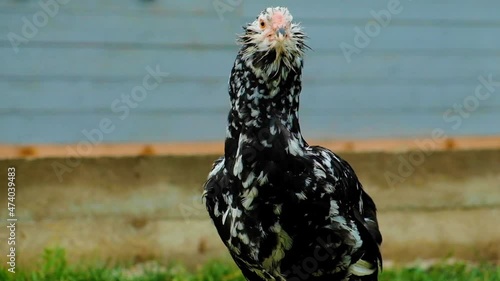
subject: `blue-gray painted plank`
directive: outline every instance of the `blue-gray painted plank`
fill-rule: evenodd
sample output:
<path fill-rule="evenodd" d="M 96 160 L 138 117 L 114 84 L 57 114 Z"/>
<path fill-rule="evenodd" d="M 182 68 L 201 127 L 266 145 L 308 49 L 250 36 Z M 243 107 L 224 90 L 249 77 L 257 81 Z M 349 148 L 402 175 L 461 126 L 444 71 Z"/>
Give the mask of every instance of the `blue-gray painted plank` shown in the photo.
<path fill-rule="evenodd" d="M 244 16 L 251 17 L 255 17 L 260 11 L 269 6 L 287 6 L 295 17 L 300 20 L 302 18 L 343 19 L 348 18 L 363 19 L 372 18 L 370 11 L 388 10 L 388 3 L 393 2 L 399 2 L 402 9 L 400 13 L 393 15 L 394 19 L 399 18 L 405 19 L 428 20 L 488 20 L 499 21 L 498 12 L 494 9 L 499 7 L 499 2 L 494 0 L 470 1 L 459 1 L 448 0 L 444 1 L 426 0 L 415 1 L 409 0 L 390 1 L 386 0 L 364 1 L 344 1 L 340 0 L 336 1 L 327 0 L 317 1 L 292 1 L 271 3 L 266 0 L 255 0 L 251 1 L 243 1 L 244 9 Z"/>
<path fill-rule="evenodd" d="M 161 70 L 170 73 L 172 77 L 188 77 L 202 79 L 209 77 L 227 78 L 235 58 L 235 51 L 227 50 L 216 50 L 208 52 L 199 50 L 142 50 L 138 49 L 128 50 L 77 49 L 55 48 L 34 48 L 24 50 L 22 55 L 12 55 L 4 48 L 0 48 L 0 59 L 3 63 L 0 67 L 0 75 L 21 75 L 78 76 L 121 77 L 136 76 L 139 84 L 147 73 L 145 69 L 148 65 L 154 68 L 159 65 Z M 360 79 L 360 83 L 366 78 L 390 81 L 401 79 L 475 79 L 477 75 L 484 73 L 496 73 L 500 64 L 500 56 L 496 57 L 409 55 L 364 55 L 354 59 L 352 63 L 347 63 L 344 57 L 338 54 L 315 52 L 309 52 L 306 58 L 304 76 L 316 79 Z"/>
<path fill-rule="evenodd" d="M 87 14 L 108 14 L 112 13 L 129 14 L 133 13 L 145 16 L 152 14 L 175 14 L 182 16 L 187 13 L 217 17 L 213 2 L 236 3 L 233 7 L 234 11 L 224 13 L 225 17 L 242 14 L 247 17 L 254 17 L 263 9 L 268 6 L 287 5 L 298 20 L 307 19 L 366 19 L 371 18 L 370 11 L 375 10 L 387 9 L 389 0 L 363 1 L 324 0 L 306 1 L 297 0 L 282 2 L 270 2 L 266 0 L 238 1 L 216 0 L 193 0 L 189 1 L 179 0 L 159 0 L 155 1 L 121 0 L 88 0 L 84 1 L 71 1 L 66 5 L 62 6 L 60 13 Z M 499 20 L 497 10 L 499 1 L 493 0 L 469 1 L 448 1 L 422 0 L 418 1 L 400 0 L 403 11 L 393 17 L 406 19 L 427 20 L 463 20 L 472 21 Z M 0 10 L 9 13 L 13 11 L 24 11 L 29 14 L 40 10 L 39 0 L 18 1 L 14 0 L 5 0 L 0 3 Z"/>
<path fill-rule="evenodd" d="M 345 27 L 338 27 L 320 24 L 305 29 L 310 37 L 310 44 L 313 48 L 317 45 L 319 49 L 332 49 L 341 53 L 341 44 L 345 43 L 358 48 L 363 52 L 368 52 L 371 50 L 386 50 L 396 54 L 399 50 L 418 51 L 433 51 L 441 55 L 445 55 L 447 50 L 463 50 L 474 49 L 478 54 L 482 50 L 487 50 L 499 53 L 500 43 L 500 38 L 493 35 L 500 33 L 500 25 L 493 27 L 479 27 L 469 26 L 463 27 L 427 25 L 429 26 L 401 26 L 391 25 L 382 29 L 373 36 L 367 36 L 364 25 L 353 25 Z M 364 44 L 356 44 L 359 32 L 355 31 L 357 26 L 368 39 L 366 45 Z M 366 42 L 362 39 L 358 42 Z"/>
<path fill-rule="evenodd" d="M 59 6 L 57 15 L 64 14 L 138 14 L 142 16 L 154 15 L 183 16 L 189 15 L 218 17 L 212 0 L 198 0 L 194 1 L 176 0 L 163 0 L 151 1 L 129 0 L 86 0 L 84 1 L 70 1 L 66 4 Z M 0 3 L 0 12 L 10 13 L 15 12 L 30 15 L 41 10 L 40 2 L 53 2 L 50 0 L 28 0 L 24 1 L 10 0 L 5 0 Z M 227 17 L 242 15 L 242 6 L 234 6 L 231 13 L 225 16 Z"/>
<path fill-rule="evenodd" d="M 451 56 L 410 54 L 406 55 L 370 55 L 366 54 L 358 57 L 353 57 L 352 62 L 348 63 L 344 57 L 338 54 L 324 54 L 312 52 L 305 59 L 304 74 L 306 77 L 310 76 L 320 79 L 331 79 L 333 78 L 358 79 L 361 84 L 364 78 L 374 78 L 386 81 L 393 82 L 399 79 L 406 79 L 410 80 L 415 79 L 475 79 L 477 75 L 485 73 L 494 73 L 498 72 L 498 66 L 500 62 L 500 57 Z"/>
<path fill-rule="evenodd" d="M 332 114 L 354 112 L 358 110 L 369 113 L 382 111 L 389 112 L 396 112 L 400 111 L 411 112 L 416 112 L 424 114 L 430 111 L 439 111 L 443 112 L 449 109 L 453 108 L 454 104 L 462 104 L 465 99 L 475 95 L 475 90 L 479 82 L 476 80 L 463 85 L 456 85 L 452 84 L 442 85 L 428 85 L 424 84 L 414 85 L 395 85 L 390 83 L 377 85 L 350 84 L 339 84 L 319 85 L 304 83 L 304 89 L 301 98 L 301 107 L 306 110 L 318 111 L 319 110 L 331 110 Z M 483 88 L 480 93 L 488 97 L 481 100 L 477 99 L 481 107 L 496 107 L 496 111 L 500 109 L 500 86 L 494 90 L 496 91 L 489 94 Z M 494 81 L 500 81 L 500 74 Z"/>
<path fill-rule="evenodd" d="M 356 84 L 320 84 L 312 82 L 304 82 L 304 87 L 301 98 L 301 108 L 303 112 L 325 110 L 337 113 L 346 113 L 357 110 L 362 110 L 366 112 L 395 111 L 410 111 L 425 112 L 430 109 L 434 110 L 439 109 L 443 111 L 452 107 L 456 103 L 463 103 L 464 99 L 475 94 L 475 89 L 479 82 L 473 80 L 467 85 L 428 85 L 424 84 L 416 85 L 403 84 L 399 85 L 389 84 L 368 85 Z M 18 81 L 14 82 L 0 81 L 0 89 L 4 90 L 0 97 L 0 112 L 48 111 L 57 112 L 109 112 L 115 100 L 122 100 L 122 94 L 130 95 L 136 84 L 132 82 L 91 82 L 87 81 L 79 82 L 55 81 Z M 149 92 L 143 101 L 138 102 L 138 106 L 134 111 L 140 112 L 157 111 L 196 112 L 206 110 L 226 110 L 229 105 L 226 80 L 218 82 L 174 82 L 161 84 L 155 89 Z M 479 102 L 482 107 L 500 107 L 500 87 L 487 100 Z M 493 79 L 500 81 L 500 76 Z"/>
<path fill-rule="evenodd" d="M 36 48 L 24 50 L 22 55 L 12 55 L 4 48 L 0 48 L 0 61 L 4 61 L 0 69 L 0 75 L 57 75 L 64 76 L 68 75 L 85 76 L 111 77 L 134 76 L 141 77 L 137 81 L 142 83 L 142 78 L 147 74 L 146 67 L 151 66 L 154 70 L 158 64 L 161 71 L 170 73 L 175 76 L 201 77 L 214 76 L 213 73 L 227 77 L 235 57 L 235 53 L 228 50 L 207 52 L 196 50 L 172 50 L 168 51 L 158 50 L 142 50 L 138 49 L 128 50 L 110 50 L 94 49 Z"/>
<path fill-rule="evenodd" d="M 168 46 L 181 44 L 188 45 L 198 48 L 208 45 L 223 45 L 229 47 L 235 46 L 236 34 L 242 32 L 241 26 L 247 21 L 233 19 L 221 21 L 217 18 L 203 18 L 195 17 L 188 20 L 184 18 L 165 17 L 153 15 L 148 17 L 115 15 L 101 15 L 97 16 L 79 15 L 59 15 L 51 20 L 51 22 L 25 44 L 21 44 L 21 48 L 35 42 L 48 42 L 55 47 L 59 43 L 71 43 L 75 44 L 84 42 L 91 43 L 98 47 L 104 43 L 111 44 L 118 49 L 123 44 L 143 44 L 164 45 Z M 377 36 L 373 37 L 364 51 L 377 50 L 424 50 L 429 51 L 446 49 L 455 50 L 465 50 L 470 49 L 496 51 L 500 50 L 500 37 L 494 36 L 500 32 L 500 23 L 496 26 L 479 27 L 475 26 L 451 26 L 429 25 L 418 26 L 406 25 L 402 26 L 394 24 L 380 30 Z M 355 26 L 364 30 L 364 24 L 343 24 L 306 21 L 303 24 L 308 35 L 311 47 L 317 50 L 330 50 L 341 51 L 339 45 L 343 42 L 356 46 L 354 40 L 356 35 Z M 0 34 L 7 35 L 10 31 L 22 36 L 23 22 L 20 15 L 9 14 L 0 16 Z M 6 37 L 2 37 L 1 45 L 12 46 Z"/>
<path fill-rule="evenodd" d="M 0 112 L 11 110 L 34 110 L 73 111 L 110 111 L 113 104 L 122 101 L 122 95 L 131 96 L 132 89 L 142 83 L 136 83 L 132 81 L 122 82 L 93 82 L 85 81 L 81 82 L 53 81 L 20 81 L 12 82 L 0 81 L 0 88 L 6 91 L 0 95 Z M 162 83 L 156 88 L 148 92 L 143 101 L 137 102 L 138 106 L 134 111 L 183 110 L 199 111 L 204 109 L 227 108 L 229 104 L 229 100 L 227 92 L 227 82 L 182 82 Z"/>
<path fill-rule="evenodd" d="M 103 142 L 121 142 L 125 141 L 136 142 L 178 141 L 197 140 L 223 140 L 225 133 L 226 114 L 221 112 L 212 114 L 185 115 L 165 114 L 132 114 L 123 121 L 116 116 L 109 114 L 79 115 L 71 114 L 49 115 L 13 115 L 0 119 L 0 141 L 8 143 L 49 143 L 53 142 L 64 143 L 75 143 L 86 139 L 81 130 L 97 129 L 102 118 L 110 118 L 115 126 L 114 131 L 104 135 Z M 348 115 L 301 115 L 302 128 L 306 138 L 362 138 L 385 137 L 429 137 L 432 130 L 438 128 L 443 129 L 448 136 L 467 135 L 483 135 L 500 134 L 500 125 L 497 119 L 498 115 L 494 112 L 475 112 L 467 119 L 463 119 L 461 124 L 456 130 L 452 126 L 456 123 L 446 123 L 443 119 L 440 111 L 433 114 L 424 114 L 408 113 L 396 115 L 385 114 L 373 115 L 365 114 L 362 110 Z"/>
<path fill-rule="evenodd" d="M 242 31 L 240 21 L 228 20 L 222 22 L 217 18 L 206 18 L 192 17 L 188 20 L 184 18 L 165 17 L 153 15 L 149 17 L 114 15 L 110 15 L 89 16 L 83 15 L 61 15 L 53 18 L 47 26 L 40 28 L 38 33 L 30 39 L 30 42 L 67 42 L 82 43 L 80 42 L 131 43 L 184 44 L 224 44 L 229 45 L 235 42 L 236 34 Z M 23 21 L 21 15 L 1 15 L 0 22 L 0 34 L 7 34 L 11 32 L 23 37 Z M 5 40 L 3 44 L 12 44 Z M 8 39 L 2 35 L 2 39 Z"/>

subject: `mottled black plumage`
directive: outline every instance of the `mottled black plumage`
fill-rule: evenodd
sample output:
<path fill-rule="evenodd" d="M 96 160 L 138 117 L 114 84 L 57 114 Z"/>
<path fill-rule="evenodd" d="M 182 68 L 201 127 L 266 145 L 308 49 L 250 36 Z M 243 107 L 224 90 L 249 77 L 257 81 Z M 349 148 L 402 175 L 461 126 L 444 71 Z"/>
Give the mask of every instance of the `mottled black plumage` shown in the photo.
<path fill-rule="evenodd" d="M 264 10 L 254 22 L 245 27 L 245 34 L 240 37 L 241 48 L 233 67 L 229 83 L 231 109 L 229 113 L 224 156 L 216 160 L 206 182 L 204 195 L 208 212 L 223 242 L 246 278 L 251 281 L 272 280 L 309 280 L 313 281 L 356 280 L 375 281 L 382 266 L 382 260 L 379 249 L 382 239 L 378 227 L 375 204 L 364 190 L 351 166 L 337 155 L 322 147 L 308 145 L 302 136 L 299 123 L 299 95 L 302 87 L 301 79 L 306 38 L 299 25 L 292 22 L 292 17 L 286 8 L 277 7 Z"/>

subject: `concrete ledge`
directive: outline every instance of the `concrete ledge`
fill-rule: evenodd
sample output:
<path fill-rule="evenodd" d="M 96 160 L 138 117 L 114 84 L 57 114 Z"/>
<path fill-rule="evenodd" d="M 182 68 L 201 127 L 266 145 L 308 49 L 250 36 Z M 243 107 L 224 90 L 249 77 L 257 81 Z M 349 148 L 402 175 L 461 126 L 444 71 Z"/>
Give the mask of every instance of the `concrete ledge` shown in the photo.
<path fill-rule="evenodd" d="M 227 258 L 227 254 L 210 222 L 200 199 L 202 185 L 216 155 L 192 156 L 149 156 L 110 158 L 79 158 L 75 159 L 53 158 L 0 160 L 0 172 L 13 165 L 17 169 L 16 181 L 17 187 L 16 204 L 19 265 L 32 265 L 46 247 L 61 246 L 66 248 L 71 262 L 104 260 L 114 262 L 137 262 L 155 258 L 163 262 L 179 260 L 193 266 L 213 258 Z M 386 259 L 404 262 L 422 258 L 440 258 L 452 255 L 458 258 L 500 260 L 500 254 L 500 181 L 500 150 L 464 150 L 423 152 L 411 151 L 396 153 L 383 152 L 341 153 L 354 167 L 366 189 L 374 198 L 380 210 L 380 222 L 384 237 L 383 252 Z M 7 212 L 5 196 L 0 196 L 0 217 L 6 218 Z M 64 173 L 57 175 L 53 168 L 59 164 L 67 167 Z M 0 241 L 5 241 L 8 234 L 5 227 L 0 232 Z M 8 252 L 5 243 L 0 246 L 0 252 Z M 1 255 L 0 261 L 5 262 L 5 255 Z"/>
<path fill-rule="evenodd" d="M 0 144 L 0 159 L 32 158 L 87 157 L 109 157 L 165 155 L 190 155 L 211 154 L 215 155 L 223 154 L 224 142 L 193 142 L 171 143 L 100 143 L 92 145 L 86 140 L 82 140 L 82 145 L 76 144 Z M 500 149 L 500 136 L 450 137 L 433 138 L 429 137 L 420 139 L 411 138 L 401 139 L 382 139 L 350 140 L 339 139 L 333 140 L 316 140 L 310 141 L 311 144 L 323 146 L 337 152 L 370 152 L 422 150 L 459 150 L 482 149 Z"/>

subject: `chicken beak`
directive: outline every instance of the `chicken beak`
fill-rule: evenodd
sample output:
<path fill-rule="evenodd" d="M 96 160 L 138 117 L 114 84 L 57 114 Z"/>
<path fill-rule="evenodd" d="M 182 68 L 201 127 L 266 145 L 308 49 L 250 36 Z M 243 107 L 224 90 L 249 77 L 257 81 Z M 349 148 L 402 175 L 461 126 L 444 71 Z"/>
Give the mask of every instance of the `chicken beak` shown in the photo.
<path fill-rule="evenodd" d="M 276 31 L 276 35 L 278 39 L 283 40 L 283 39 L 286 35 L 286 29 L 282 27 L 280 28 Z"/>

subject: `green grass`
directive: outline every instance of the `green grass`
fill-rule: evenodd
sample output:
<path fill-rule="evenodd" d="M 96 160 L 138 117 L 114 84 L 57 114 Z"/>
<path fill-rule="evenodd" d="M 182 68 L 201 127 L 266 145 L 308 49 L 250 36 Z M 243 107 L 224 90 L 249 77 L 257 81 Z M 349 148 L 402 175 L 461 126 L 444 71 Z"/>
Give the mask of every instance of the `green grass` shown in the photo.
<path fill-rule="evenodd" d="M 129 268 L 118 268 L 100 267 L 88 268 L 69 266 L 66 262 L 64 251 L 60 250 L 47 250 L 43 257 L 43 261 L 38 270 L 29 272 L 17 269 L 15 274 L 9 272 L 4 268 L 0 268 L 0 280 L 5 281 L 125 281 L 245 281 L 233 264 L 217 262 L 212 262 L 195 272 L 189 272 L 180 266 L 173 266 L 169 268 L 144 270 L 137 274 Z M 486 264 L 475 266 L 458 263 L 451 265 L 437 265 L 425 270 L 420 268 L 406 268 L 385 270 L 380 277 L 380 281 L 500 281 L 500 267 Z"/>

